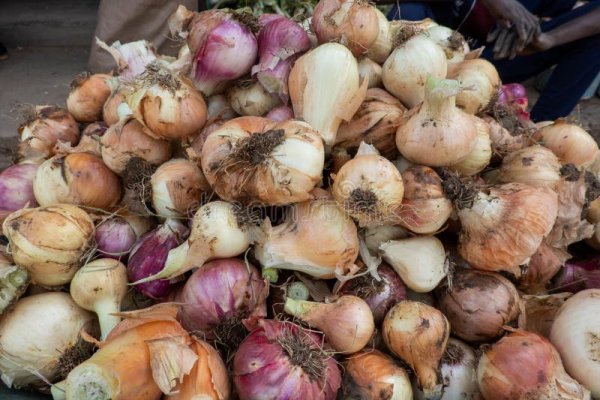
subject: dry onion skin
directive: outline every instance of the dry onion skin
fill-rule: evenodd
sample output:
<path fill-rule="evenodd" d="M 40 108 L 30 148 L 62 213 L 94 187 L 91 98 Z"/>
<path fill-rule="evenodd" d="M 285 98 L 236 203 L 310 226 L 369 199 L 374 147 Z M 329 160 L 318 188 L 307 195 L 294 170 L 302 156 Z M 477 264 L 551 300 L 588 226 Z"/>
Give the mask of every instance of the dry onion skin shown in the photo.
<path fill-rule="evenodd" d="M 359 61 L 358 66 L 360 80 L 362 81 L 366 79 L 368 82 L 368 88 L 382 88 L 382 67 L 378 64 L 366 56 Z"/>
<path fill-rule="evenodd" d="M 505 183 L 512 182 L 518 182 L 537 187 L 555 187 L 561 178 L 560 172 L 561 168 L 560 162 L 554 153 L 549 149 L 539 145 L 534 145 L 509 153 L 503 160 L 502 165 L 499 171 L 498 180 Z"/>
<path fill-rule="evenodd" d="M 226 92 L 227 99 L 232 108 L 237 114 L 245 116 L 262 116 L 266 114 L 281 102 L 277 96 L 270 94 L 258 80 L 251 79 L 247 80 L 241 80 L 234 83 Z"/>
<path fill-rule="evenodd" d="M 552 150 L 563 164 L 572 164 L 579 168 L 584 168 L 590 166 L 595 160 L 598 149 L 598 145 L 594 139 L 588 132 L 576 125 L 567 123 L 565 120 L 559 119 L 552 124 L 545 126 L 540 129 L 533 135 L 533 139 L 538 141 L 544 146 Z"/>
<path fill-rule="evenodd" d="M 102 209 L 107 209 L 119 202 L 122 192 L 121 181 L 117 175 L 107 167 L 99 157 L 88 153 L 72 153 L 67 155 L 57 155 L 41 164 L 34 180 L 33 188 L 36 199 L 41 206 L 48 206 L 61 203 L 78 205 Z"/>
<path fill-rule="evenodd" d="M 465 159 L 456 164 L 449 166 L 449 169 L 456 172 L 462 176 L 470 176 L 478 174 L 488 166 L 492 157 L 492 143 L 490 135 L 491 128 L 489 124 L 481 118 L 473 117 L 477 131 L 477 137 L 475 146 Z"/>
<path fill-rule="evenodd" d="M 111 93 L 111 84 L 108 82 L 113 78 L 106 74 L 96 74 L 82 73 L 75 78 L 71 83 L 71 90 L 66 101 L 67 109 L 76 120 L 80 122 L 94 122 L 101 119 L 104 105 Z"/>
<path fill-rule="evenodd" d="M 496 69 L 493 64 L 484 59 L 478 58 L 463 61 L 458 67 L 456 71 L 449 78 L 457 80 L 464 89 L 457 95 L 456 102 L 457 106 L 470 114 L 478 114 L 491 107 L 496 100 L 501 83 L 500 78 Z"/>
<path fill-rule="evenodd" d="M 202 148 L 202 168 L 206 178 L 218 195 L 224 200 L 247 202 L 257 201 L 267 205 L 283 205 L 311 199 L 310 191 L 320 182 L 324 161 L 324 150 L 322 141 L 317 131 L 304 122 L 291 120 L 279 123 L 262 117 L 241 117 L 229 121 L 208 136 Z"/>
<path fill-rule="evenodd" d="M 111 93 L 107 99 L 103 106 L 103 120 L 106 125 L 110 126 L 118 123 L 120 119 L 118 110 L 121 104 L 126 104 L 126 97 L 131 90 L 131 87 L 115 78 L 115 79 L 111 81 Z"/>
<path fill-rule="evenodd" d="M 442 25 L 437 25 L 427 28 L 422 34 L 433 40 L 444 50 L 449 66 L 459 65 L 465 60 L 465 56 L 470 50 L 468 43 L 460 33 Z"/>
<path fill-rule="evenodd" d="M 566 373 L 559 354 L 549 341 L 533 333 L 522 331 L 515 331 L 497 342 L 484 352 L 480 359 L 477 372 L 479 387 L 485 400 L 506 400 L 523 399 L 550 400 L 561 399 L 578 400 L 590 400 L 590 392 Z"/>
<path fill-rule="evenodd" d="M 391 161 L 381 156 L 374 147 L 363 142 L 354 158 L 343 165 L 333 177 L 334 181 L 332 191 L 335 199 L 343 210 L 358 221 L 360 226 L 380 225 L 394 221 L 395 210 L 400 207 L 404 192 L 402 176 Z"/>

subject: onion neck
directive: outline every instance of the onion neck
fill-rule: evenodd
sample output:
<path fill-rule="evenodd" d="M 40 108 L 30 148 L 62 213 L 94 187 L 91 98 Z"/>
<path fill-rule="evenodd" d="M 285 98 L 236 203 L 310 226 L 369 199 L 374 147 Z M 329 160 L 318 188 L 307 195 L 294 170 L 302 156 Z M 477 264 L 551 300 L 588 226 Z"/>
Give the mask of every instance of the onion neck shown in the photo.
<path fill-rule="evenodd" d="M 425 88 L 425 98 L 422 110 L 426 111 L 427 114 L 436 121 L 445 121 L 452 120 L 451 116 L 456 112 L 456 96 L 460 90 L 458 81 L 442 79 L 438 79 L 430 75 L 428 76 Z"/>
<path fill-rule="evenodd" d="M 108 335 L 116 325 L 120 322 L 121 318 L 112 314 L 120 312 L 118 305 L 114 298 L 107 297 L 96 302 L 94 308 L 99 320 L 101 332 L 101 340 L 105 340 Z"/>
<path fill-rule="evenodd" d="M 284 307 L 284 311 L 289 314 L 305 321 L 305 322 L 319 324 L 321 311 L 326 304 L 302 300 L 296 300 L 289 297 L 286 300 Z"/>
<path fill-rule="evenodd" d="M 103 370 L 100 366 L 88 362 L 73 370 L 69 375 L 67 379 L 66 392 L 66 398 L 73 400 L 109 400 L 118 398 L 118 382 Z"/>

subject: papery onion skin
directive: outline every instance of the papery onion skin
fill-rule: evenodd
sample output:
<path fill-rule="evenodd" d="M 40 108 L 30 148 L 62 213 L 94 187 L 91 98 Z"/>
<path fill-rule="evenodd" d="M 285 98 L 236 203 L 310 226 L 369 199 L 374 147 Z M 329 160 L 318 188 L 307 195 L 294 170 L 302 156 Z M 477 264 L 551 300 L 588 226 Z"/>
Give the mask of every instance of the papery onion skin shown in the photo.
<path fill-rule="evenodd" d="M 38 164 L 17 164 L 8 167 L 0 173 L 0 213 L 5 212 L 13 212 L 26 206 L 33 207 L 39 206 L 33 194 L 33 182 L 38 168 Z"/>
<path fill-rule="evenodd" d="M 241 400 L 261 399 L 270 400 L 285 398 L 291 400 L 317 399 L 334 400 L 341 383 L 341 375 L 335 360 L 324 352 L 322 338 L 316 333 L 304 329 L 294 323 L 269 320 L 261 320 L 259 326 L 242 343 L 235 355 L 233 366 L 233 379 Z M 268 367 L 256 368 L 268 363 Z"/>
<path fill-rule="evenodd" d="M 479 387 L 485 400 L 492 400 L 537 399 L 542 400 L 565 399 L 590 399 L 590 392 L 565 373 L 559 354 L 549 341 L 538 335 L 524 331 L 515 331 L 502 339 L 485 351 L 480 359 L 477 372 Z"/>
<path fill-rule="evenodd" d="M 547 295 L 526 295 L 522 296 L 522 311 L 519 317 L 518 324 L 519 328 L 540 335 L 549 340 L 553 323 L 560 308 L 573 294 L 565 291 L 560 293 Z"/>
<path fill-rule="evenodd" d="M 474 117 L 477 133 L 476 145 L 466 158 L 460 162 L 449 167 L 449 169 L 457 172 L 462 176 L 471 176 L 479 173 L 488 166 L 492 157 L 493 150 L 490 135 L 491 128 L 487 122 L 480 118 Z"/>
<path fill-rule="evenodd" d="M 121 182 L 118 176 L 105 165 L 100 157 L 87 153 L 73 153 L 66 155 L 57 155 L 41 164 L 37 172 L 33 188 L 38 203 L 43 206 L 48 206 L 61 203 L 78 205 L 102 209 L 106 209 L 117 204 L 121 198 L 122 193 Z"/>
<path fill-rule="evenodd" d="M 123 44 L 119 41 L 114 42 L 109 46 L 96 37 L 96 44 L 101 48 L 109 53 L 114 59 L 117 65 L 119 74 L 119 78 L 129 82 L 143 73 L 147 65 L 156 60 L 159 56 L 153 44 L 145 40 L 140 40 Z"/>
<path fill-rule="evenodd" d="M 539 145 L 534 145 L 509 153 L 504 159 L 500 169 L 498 178 L 500 182 L 519 182 L 538 187 L 554 187 L 561 180 L 560 170 L 562 166 L 556 156 L 551 150 Z"/>
<path fill-rule="evenodd" d="M 29 271 L 33 282 L 40 285 L 50 287 L 67 284 L 84 261 L 83 256 L 90 244 L 90 240 L 94 233 L 94 225 L 89 215 L 82 209 L 73 205 L 59 204 L 53 206 L 19 210 L 10 215 L 3 223 L 3 232 L 9 240 L 12 256 L 16 264 L 25 268 Z"/>
<path fill-rule="evenodd" d="M 113 83 L 112 91 L 110 95 L 107 99 L 103 106 L 103 117 L 104 123 L 108 126 L 114 125 L 119 122 L 120 118 L 119 119 L 118 109 L 121 104 L 126 103 L 126 95 L 131 89 L 127 86 L 117 81 Z"/>
<path fill-rule="evenodd" d="M 458 94 L 456 99 L 457 105 L 469 114 L 478 114 L 491 106 L 496 100 L 501 83 L 498 73 L 494 65 L 485 59 L 478 58 L 464 61 L 458 66 L 457 71 L 452 75 L 448 77 L 457 80 L 465 89 Z"/>
<path fill-rule="evenodd" d="M 98 122 L 94 122 L 88 125 L 82 132 L 80 140 L 76 147 L 72 147 L 68 144 L 59 141 L 55 147 L 55 153 L 59 154 L 64 153 L 70 153 L 83 152 L 95 155 L 101 157 L 101 152 L 100 139 L 104 134 L 109 127 L 104 122 L 100 121 Z"/>
<path fill-rule="evenodd" d="M 513 284 L 507 279 L 498 274 L 473 270 L 457 269 L 452 276 L 452 286 L 442 287 L 437 291 L 438 297 L 438 306 L 448 319 L 455 335 L 464 340 L 471 342 L 490 341 L 500 336 L 504 331 L 503 327 L 514 321 L 519 316 L 519 294 Z"/>
<path fill-rule="evenodd" d="M 366 56 L 379 64 L 383 64 L 391 52 L 393 47 L 393 43 L 390 23 L 385 15 L 379 9 L 375 8 L 375 13 L 377 14 L 378 20 L 379 32 L 377 38 L 366 53 Z"/>
<path fill-rule="evenodd" d="M 261 117 L 241 117 L 229 121 L 208 136 L 202 148 L 202 169 L 206 178 L 218 195 L 225 200 L 246 202 L 259 201 L 269 205 L 282 205 L 307 200 L 311 197 L 309 193 L 320 180 L 324 162 L 324 149 L 320 134 L 306 123 L 292 120 L 278 123 Z"/>
<path fill-rule="evenodd" d="M 368 87 L 369 89 L 374 88 L 380 88 L 383 86 L 382 81 L 382 70 L 381 66 L 369 58 L 365 57 L 359 61 L 358 66 L 360 80 L 368 79 L 369 84 Z"/>
<path fill-rule="evenodd" d="M 467 42 L 460 33 L 442 25 L 436 25 L 428 28 L 422 33 L 424 35 L 435 41 L 443 49 L 449 64 L 454 64 L 451 66 L 459 66 L 464 60 L 466 55 L 470 50 Z"/>
<path fill-rule="evenodd" d="M 592 136 L 587 132 L 578 126 L 567 123 L 561 119 L 554 122 L 554 124 L 543 127 L 533 135 L 533 139 L 542 142 L 540 143 L 553 151 L 563 164 L 571 163 L 580 168 L 587 167 L 593 163 L 598 151 L 598 145 Z"/>
<path fill-rule="evenodd" d="M 263 116 L 280 103 L 279 99 L 268 92 L 260 82 L 256 80 L 242 80 L 234 83 L 226 92 L 229 103 L 236 113 L 245 116 Z"/>
<path fill-rule="evenodd" d="M 559 271 L 565 260 L 568 256 L 565 251 L 554 248 L 543 242 L 535 253 L 533 254 L 526 270 L 519 280 L 519 288 L 529 294 L 533 294 L 545 292 L 547 285 L 550 281 Z"/>
<path fill-rule="evenodd" d="M 491 116 L 483 116 L 482 119 L 490 125 L 490 138 L 492 142 L 492 147 L 493 153 L 501 158 L 506 155 L 530 145 L 530 140 L 527 135 L 519 134 L 514 134 L 510 132 Z"/>
<path fill-rule="evenodd" d="M 71 84 L 71 91 L 66 101 L 67 109 L 78 122 L 93 122 L 101 119 L 104 104 L 111 93 L 111 88 L 107 81 L 112 77 L 106 74 L 95 74 L 83 73 L 76 77 Z"/>

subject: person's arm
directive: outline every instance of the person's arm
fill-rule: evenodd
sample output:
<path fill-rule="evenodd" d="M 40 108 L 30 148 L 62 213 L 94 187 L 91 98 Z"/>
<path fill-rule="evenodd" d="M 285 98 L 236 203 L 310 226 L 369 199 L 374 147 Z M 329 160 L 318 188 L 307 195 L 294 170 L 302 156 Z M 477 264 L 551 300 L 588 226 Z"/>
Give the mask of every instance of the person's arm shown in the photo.
<path fill-rule="evenodd" d="M 520 3 L 516 0 L 479 0 L 482 4 L 498 22 L 498 28 L 493 30 L 488 36 L 488 42 L 495 41 L 494 53 L 498 58 L 498 54 L 507 55 L 521 51 L 540 33 L 540 27 L 538 18 L 530 12 Z M 509 33 L 516 32 L 516 36 Z"/>
<path fill-rule="evenodd" d="M 538 51 L 542 51 L 594 35 L 600 34 L 600 6 L 587 13 L 558 26 L 552 30 L 539 35 L 537 40 L 532 43 L 532 47 Z"/>

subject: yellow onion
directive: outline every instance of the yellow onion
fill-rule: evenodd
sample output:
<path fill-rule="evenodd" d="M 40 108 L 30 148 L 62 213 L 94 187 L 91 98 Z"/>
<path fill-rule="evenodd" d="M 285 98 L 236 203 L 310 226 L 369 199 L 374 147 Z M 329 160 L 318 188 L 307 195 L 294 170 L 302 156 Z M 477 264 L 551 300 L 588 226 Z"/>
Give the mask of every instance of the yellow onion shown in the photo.
<path fill-rule="evenodd" d="M 87 153 L 73 153 L 66 155 L 57 155 L 42 163 L 38 169 L 33 185 L 34 194 L 38 203 L 42 206 L 48 206 L 61 203 L 78 205 L 96 208 L 106 209 L 117 204 L 121 197 L 121 182 L 118 176 L 105 165 L 100 157 Z"/>
<path fill-rule="evenodd" d="M 424 100 L 426 91 L 425 86 L 429 75 L 439 79 L 445 79 L 447 72 L 447 63 L 445 53 L 433 40 L 421 35 L 416 35 L 397 47 L 384 63 L 382 78 L 385 89 L 391 93 L 409 108 L 413 108 Z"/>
<path fill-rule="evenodd" d="M 551 125 L 544 126 L 533 135 L 533 139 L 537 140 L 543 145 L 553 151 L 562 163 L 566 164 L 570 163 L 579 168 L 588 167 L 594 162 L 598 149 L 598 145 L 591 135 L 577 125 L 570 124 L 560 118 Z"/>
<path fill-rule="evenodd" d="M 318 132 L 305 123 L 293 120 L 278 122 L 259 117 L 240 117 L 227 122 L 209 135 L 202 148 L 202 169 L 206 178 L 218 195 L 223 199 L 231 201 L 235 200 L 244 202 L 259 201 L 269 205 L 283 205 L 306 200 L 311 197 L 309 193 L 319 182 L 324 164 L 324 153 L 323 144 Z"/>
<path fill-rule="evenodd" d="M 327 146 L 332 146 L 335 142 L 336 134 L 342 121 L 350 121 L 365 97 L 368 86 L 366 79 L 359 85 L 359 75 L 357 61 L 346 47 L 336 43 L 328 43 L 321 45 L 299 58 L 293 66 L 289 76 L 289 90 L 294 112 L 296 118 L 305 121 L 320 133 Z"/>
<path fill-rule="evenodd" d="M 472 342 L 488 341 L 498 338 L 504 331 L 504 326 L 509 324 L 515 320 L 519 314 L 519 294 L 513 284 L 507 279 L 498 274 L 466 269 L 457 269 L 451 279 L 452 284 L 441 287 L 438 291 L 438 305 L 440 309 L 448 319 L 455 335 L 464 340 Z"/>
<path fill-rule="evenodd" d="M 275 226 L 271 225 L 269 219 L 265 220 L 254 241 L 255 246 L 254 250 L 255 256 L 264 268 L 272 268 L 296 270 L 321 279 L 326 279 L 350 275 L 358 269 L 355 264 L 359 251 L 359 243 L 357 229 L 352 220 L 338 207 L 336 203 L 326 198 L 322 198 L 291 205 L 283 223 Z"/>
<path fill-rule="evenodd" d="M 171 153 L 169 142 L 163 140 L 155 139 L 148 135 L 142 124 L 134 119 L 126 118 L 108 128 L 101 140 L 102 152 L 102 158 L 104 162 L 110 169 L 118 174 L 122 174 L 127 168 L 129 162 L 133 159 L 140 159 L 151 165 L 159 165 L 170 159 Z"/>
<path fill-rule="evenodd" d="M 262 116 L 266 114 L 281 102 L 277 96 L 270 94 L 258 80 L 250 79 L 235 82 L 226 92 L 228 101 L 235 112 L 241 115 L 248 116 Z"/>
<path fill-rule="evenodd" d="M 375 8 L 375 12 L 378 18 L 378 22 L 379 32 L 375 41 L 367 51 L 366 56 L 378 64 L 383 64 L 391 52 L 393 47 L 392 34 L 390 24 L 387 18 L 379 9 Z"/>
<path fill-rule="evenodd" d="M 83 152 L 95 155 L 101 157 L 101 151 L 100 140 L 108 128 L 108 127 L 103 121 L 92 123 L 86 126 L 86 128 L 82 131 L 80 140 L 77 146 L 72 147 L 70 144 L 58 141 L 53 151 L 57 154 L 76 153 L 83 153 Z"/>
<path fill-rule="evenodd" d="M 198 132 L 205 125 L 207 118 L 207 107 L 203 97 L 193 86 L 187 78 L 178 76 L 159 64 L 153 63 L 146 67 L 146 72 L 139 77 L 134 84 L 132 93 L 127 98 L 127 102 L 133 113 L 134 117 L 147 128 L 146 133 L 156 139 L 170 140 L 187 138 Z"/>
<path fill-rule="evenodd" d="M 515 331 L 487 349 L 480 358 L 477 373 L 480 390 L 485 400 L 525 400 L 530 399 L 543 400 L 566 399 L 572 400 L 581 399 L 590 400 L 590 392 L 582 386 L 565 372 L 560 356 L 551 343 L 542 337 L 526 331 Z"/>
<path fill-rule="evenodd" d="M 396 144 L 402 155 L 410 161 L 429 166 L 448 166 L 456 164 L 466 159 L 475 147 L 477 140 L 477 128 L 473 116 L 466 113 L 457 108 L 455 104 L 456 96 L 460 89 L 457 81 L 451 80 L 441 80 L 429 75 L 425 89 L 425 101 L 404 115 L 396 134 Z"/>
<path fill-rule="evenodd" d="M 452 203 L 445 195 L 442 185 L 442 181 L 435 171 L 429 167 L 421 166 L 413 166 L 402 172 L 402 177 L 404 184 L 404 196 L 402 200 L 402 204 L 396 212 L 397 217 L 400 225 L 416 233 L 423 234 L 432 234 L 441 229 L 448 219 L 453 210 Z"/>
<path fill-rule="evenodd" d="M 366 1 L 358 0 L 320 0 L 314 10 L 312 18 L 312 29 L 315 33 L 320 44 L 336 41 L 348 47 L 352 52 L 354 56 L 359 56 L 367 52 L 377 39 L 379 34 L 379 17 L 375 10 L 375 6 Z"/>
<path fill-rule="evenodd" d="M 433 40 L 443 49 L 449 64 L 458 64 L 465 60 L 465 54 L 469 53 L 470 49 L 468 44 L 464 38 L 460 33 L 442 25 L 436 25 L 428 28 L 423 34 Z"/>
<path fill-rule="evenodd" d="M 55 145 L 59 142 L 65 142 L 71 145 L 75 145 L 79 139 L 80 134 L 78 125 L 72 115 L 63 108 L 52 106 L 36 106 L 27 113 L 25 122 L 20 125 L 18 129 L 20 140 L 17 153 L 19 161 L 27 160 L 28 161 L 37 162 L 55 154 L 54 151 Z"/>
<path fill-rule="evenodd" d="M 103 107 L 111 92 L 111 88 L 108 82 L 112 76 L 105 74 L 96 74 L 82 73 L 75 78 L 71 83 L 71 90 L 66 101 L 67 109 L 76 120 L 80 122 L 92 122 L 100 120 L 102 116 Z"/>
<path fill-rule="evenodd" d="M 393 220 L 395 210 L 401 205 L 404 189 L 401 174 L 390 161 L 380 155 L 374 147 L 362 142 L 355 158 L 342 166 L 338 173 L 333 178 L 333 194 L 340 207 L 347 213 L 358 221 L 360 226 L 380 225 Z"/>
<path fill-rule="evenodd" d="M 382 87 L 382 70 L 381 66 L 372 60 L 367 57 L 363 57 L 358 64 L 359 77 L 362 82 L 365 78 L 368 82 L 368 88 L 378 88 Z"/>
<path fill-rule="evenodd" d="M 526 264 L 539 247 L 544 237 L 550 233 L 557 217 L 558 207 L 557 194 L 547 187 L 536 188 L 520 183 L 511 183 L 492 187 L 487 192 L 463 193 L 463 200 L 457 202 L 458 214 L 462 227 L 459 237 L 458 252 L 473 267 L 481 270 L 510 272 L 517 277 L 521 275 L 520 265 Z"/>
<path fill-rule="evenodd" d="M 3 223 L 3 233 L 8 239 L 14 262 L 28 270 L 34 283 L 44 286 L 58 286 L 68 283 L 85 260 L 84 256 L 90 244 L 90 240 L 94 233 L 94 225 L 89 215 L 79 207 L 73 205 L 59 204 L 51 206 L 19 210 L 10 215 Z"/>
<path fill-rule="evenodd" d="M 482 116 L 483 120 L 488 123 L 490 130 L 490 137 L 492 144 L 493 153 L 501 157 L 528 146 L 531 144 L 528 136 L 520 134 L 516 134 L 514 135 L 493 118 L 489 116 Z"/>
<path fill-rule="evenodd" d="M 546 291 L 546 286 L 551 279 L 557 274 L 569 256 L 565 251 L 554 248 L 550 246 L 544 241 L 532 256 L 526 270 L 521 277 L 519 281 L 519 288 L 525 292 L 531 294 L 541 293 Z"/>
<path fill-rule="evenodd" d="M 377 350 L 365 350 L 348 357 L 345 366 L 345 372 L 341 392 L 342 398 L 348 399 L 352 398 L 370 400 L 380 399 L 399 400 L 413 400 L 413 393 L 408 375 L 404 369 L 399 366 L 387 355 Z"/>
<path fill-rule="evenodd" d="M 471 176 L 480 172 L 489 165 L 492 155 L 492 144 L 490 136 L 490 131 L 491 129 L 488 123 L 478 117 L 474 117 L 474 120 L 477 131 L 477 137 L 475 146 L 466 158 L 458 163 L 450 166 L 449 169 L 454 171 L 463 176 Z"/>
<path fill-rule="evenodd" d="M 405 113 L 406 109 L 398 100 L 383 89 L 373 88 L 368 90 L 364 101 L 359 108 L 350 121 L 342 123 L 339 127 L 335 142 L 335 148 L 344 148 L 354 154 L 362 142 L 373 145 L 379 151 L 381 155 L 389 159 L 393 159 L 399 154 L 395 142 L 395 134 L 398 127 L 400 118 Z"/>
<path fill-rule="evenodd" d="M 463 89 L 456 97 L 456 103 L 458 107 L 470 114 L 477 114 L 483 111 L 489 107 L 495 102 L 501 83 L 498 73 L 494 66 L 488 60 L 477 58 L 463 61 L 449 78 L 457 80 Z"/>
<path fill-rule="evenodd" d="M 173 159 L 161 165 L 156 171 L 155 171 L 150 180 L 152 188 L 152 204 L 157 214 L 162 217 L 167 218 L 173 218 L 192 215 L 200 204 L 202 193 L 209 190 L 210 188 L 199 167 L 194 162 L 184 159 Z"/>
<path fill-rule="evenodd" d="M 389 311 L 384 320 L 382 327 L 382 332 L 385 344 L 391 352 L 408 364 L 416 373 L 419 384 L 426 396 L 441 394 L 442 384 L 438 375 L 438 368 L 441 359 L 446 350 L 450 332 L 450 325 L 444 315 L 436 309 L 421 302 L 406 300 L 400 302 Z"/>
<path fill-rule="evenodd" d="M 118 111 L 120 105 L 126 103 L 126 97 L 131 90 L 131 88 L 125 84 L 118 81 L 116 78 L 110 82 L 111 90 L 111 94 L 107 99 L 103 106 L 103 119 L 106 125 L 110 126 L 118 123 L 120 119 Z"/>
<path fill-rule="evenodd" d="M 509 153 L 503 160 L 502 165 L 499 171 L 498 180 L 501 182 L 518 182 L 530 185 L 536 187 L 547 187 L 554 188 L 561 178 L 560 171 L 561 165 L 558 159 L 551 150 L 539 145 L 534 145 Z"/>

